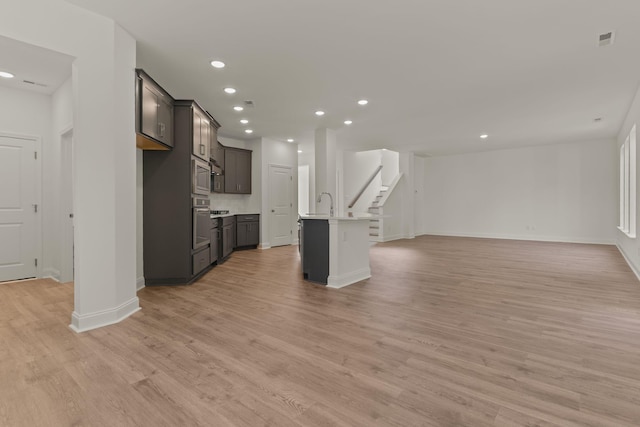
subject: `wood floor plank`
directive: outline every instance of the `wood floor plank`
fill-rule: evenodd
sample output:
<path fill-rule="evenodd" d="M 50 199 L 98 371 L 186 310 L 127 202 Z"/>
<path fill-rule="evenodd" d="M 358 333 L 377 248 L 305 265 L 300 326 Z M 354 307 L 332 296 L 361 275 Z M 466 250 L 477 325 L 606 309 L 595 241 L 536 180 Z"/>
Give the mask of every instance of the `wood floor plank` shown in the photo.
<path fill-rule="evenodd" d="M 138 293 L 143 310 L 118 324 L 81 334 L 67 328 L 73 307 L 73 283 L 59 284 L 48 279 L 0 284 L 0 426 L 81 426 L 403 426 L 638 426 L 640 411 L 640 285 L 615 246 L 424 236 L 414 239 L 377 244 L 370 249 L 372 278 L 339 290 L 303 282 L 297 246 L 240 251 L 190 286 L 145 288 Z"/>

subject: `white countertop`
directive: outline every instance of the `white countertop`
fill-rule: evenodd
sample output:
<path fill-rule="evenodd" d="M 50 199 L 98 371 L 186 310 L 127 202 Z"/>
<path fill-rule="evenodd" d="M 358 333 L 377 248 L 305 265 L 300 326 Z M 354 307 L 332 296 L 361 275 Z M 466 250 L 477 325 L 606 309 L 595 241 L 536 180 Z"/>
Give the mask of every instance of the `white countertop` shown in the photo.
<path fill-rule="evenodd" d="M 236 216 L 249 215 L 259 215 L 256 213 L 230 213 L 228 214 L 210 214 L 210 217 L 211 219 L 228 217 Z"/>
<path fill-rule="evenodd" d="M 363 212 L 357 213 L 349 213 L 345 216 L 336 216 L 330 217 L 329 214 L 311 213 L 304 215 L 300 215 L 300 218 L 304 220 L 305 219 L 330 220 L 328 219 L 337 220 L 369 220 L 378 218 L 382 217 L 380 215 L 376 215 L 369 213 Z"/>

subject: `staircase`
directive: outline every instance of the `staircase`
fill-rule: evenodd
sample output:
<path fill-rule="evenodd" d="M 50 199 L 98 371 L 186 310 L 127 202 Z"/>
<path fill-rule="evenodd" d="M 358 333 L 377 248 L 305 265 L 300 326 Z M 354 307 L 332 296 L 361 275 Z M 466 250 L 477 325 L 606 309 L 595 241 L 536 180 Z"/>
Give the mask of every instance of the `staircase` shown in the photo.
<path fill-rule="evenodd" d="M 370 220 L 369 229 L 369 241 L 373 242 L 377 242 L 382 241 L 382 237 L 381 233 L 382 227 L 382 218 L 379 218 Z M 381 199 L 385 196 L 389 188 L 388 186 L 382 186 L 380 191 L 371 205 L 368 209 L 368 212 L 375 215 L 382 215 L 382 207 L 380 204 Z"/>

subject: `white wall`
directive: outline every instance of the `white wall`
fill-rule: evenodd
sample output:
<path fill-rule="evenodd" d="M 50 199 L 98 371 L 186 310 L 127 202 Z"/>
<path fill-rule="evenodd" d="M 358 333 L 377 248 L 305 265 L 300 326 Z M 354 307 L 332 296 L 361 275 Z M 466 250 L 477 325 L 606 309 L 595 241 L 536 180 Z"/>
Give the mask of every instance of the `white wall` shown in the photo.
<path fill-rule="evenodd" d="M 614 145 L 613 141 L 591 141 L 585 142 L 426 158 L 424 173 L 424 225 L 426 234 L 437 234 L 539 240 L 578 242 L 613 243 L 615 239 L 616 209 L 616 187 Z"/>
<path fill-rule="evenodd" d="M 616 215 L 614 220 L 615 238 L 616 244 L 638 276 L 640 277 L 640 243 L 637 238 L 630 238 L 616 227 L 619 221 L 619 202 L 618 198 L 619 190 L 619 154 L 621 145 L 624 143 L 634 124 L 638 125 L 640 130 L 640 89 L 636 95 L 617 138 L 617 142 L 615 146 L 614 154 L 616 161 L 616 185 L 614 205 Z M 640 225 L 640 209 L 636 208 L 636 224 Z M 636 150 L 636 164 L 640 167 L 640 150 Z M 638 173 L 636 180 L 640 179 L 640 173 Z M 636 188 L 640 190 L 640 185 L 636 184 Z M 640 137 L 637 142 L 640 144 Z M 637 196 L 636 200 L 640 200 Z"/>
<path fill-rule="evenodd" d="M 381 159 L 381 164 L 383 167 L 381 174 L 382 185 L 387 186 L 392 182 L 399 173 L 399 153 L 394 151 L 384 149 L 380 151 Z"/>
<path fill-rule="evenodd" d="M 71 326 L 78 332 L 116 322 L 140 309 L 136 295 L 136 168 L 134 116 L 134 73 L 136 58 L 136 41 L 111 20 L 60 0 L 24 0 L 6 4 L 0 17 L 0 35 L 76 57 L 72 69 L 74 142 L 75 262 L 74 309 Z M 34 10 L 39 16 L 47 19 L 34 19 Z"/>
<path fill-rule="evenodd" d="M 143 161 L 143 151 L 137 148 L 136 153 L 136 226 L 137 230 L 136 237 L 136 282 L 138 290 L 145 286 L 144 271 L 144 244 L 143 225 L 144 211 L 143 190 L 144 186 Z"/>
<path fill-rule="evenodd" d="M 72 191 L 67 188 L 63 189 L 61 182 L 61 145 L 62 135 L 73 127 L 73 97 L 71 76 L 53 93 L 51 99 L 52 121 L 52 136 L 51 143 L 43 147 L 43 154 L 45 185 L 50 187 L 43 192 L 44 198 L 43 203 L 50 206 L 51 210 L 46 216 L 44 248 L 45 256 L 44 260 L 45 266 L 51 274 L 43 274 L 59 280 L 62 269 L 60 253 L 64 236 L 62 234 L 65 229 L 63 222 L 67 218 L 63 218 L 62 205 L 63 191 Z"/>
<path fill-rule="evenodd" d="M 373 173 L 382 163 L 382 150 L 370 150 L 372 151 L 354 152 L 345 151 L 343 154 L 343 174 L 344 178 L 343 187 L 344 198 L 343 203 L 346 209 Z M 356 203 L 353 208 L 348 209 L 354 212 L 367 212 L 368 208 L 379 193 L 381 188 L 382 182 L 381 174 L 378 173 L 371 184 L 367 188 Z"/>
<path fill-rule="evenodd" d="M 313 146 L 301 148 L 303 152 L 298 154 L 298 165 L 307 165 L 309 169 L 308 186 L 308 192 L 309 202 L 308 207 L 305 213 L 312 212 L 315 207 L 315 202 L 314 198 L 316 193 L 315 188 L 315 150 Z"/>
<path fill-rule="evenodd" d="M 309 195 L 309 165 L 298 166 L 298 215 L 304 215 L 310 212 L 309 208 L 310 204 Z"/>

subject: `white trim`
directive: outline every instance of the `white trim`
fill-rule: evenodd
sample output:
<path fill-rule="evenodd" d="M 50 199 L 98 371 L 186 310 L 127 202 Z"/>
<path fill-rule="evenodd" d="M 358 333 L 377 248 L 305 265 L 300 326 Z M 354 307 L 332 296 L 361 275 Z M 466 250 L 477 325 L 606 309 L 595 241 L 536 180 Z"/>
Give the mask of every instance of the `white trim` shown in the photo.
<path fill-rule="evenodd" d="M 634 273 L 637 279 L 640 281 L 640 271 L 636 268 L 620 245 L 616 244 L 616 246 L 619 251 L 631 269 Z"/>
<path fill-rule="evenodd" d="M 57 269 L 53 268 L 45 268 L 47 269 L 43 269 L 42 278 L 49 278 L 56 281 L 60 283 L 60 273 Z"/>
<path fill-rule="evenodd" d="M 615 245 L 616 243 L 614 239 L 610 239 L 575 238 L 552 236 L 542 236 L 520 235 L 473 233 L 453 233 L 430 231 L 426 231 L 423 235 L 445 236 L 456 237 L 482 238 L 493 239 L 517 240 L 568 243 L 598 244 L 609 245 Z"/>
<path fill-rule="evenodd" d="M 133 298 L 117 307 L 116 308 L 83 315 L 78 315 L 76 311 L 73 312 L 72 317 L 72 323 L 68 326 L 76 332 L 79 333 L 106 326 L 117 323 L 130 316 L 141 309 L 139 305 L 139 299 L 136 297 Z"/>
<path fill-rule="evenodd" d="M 396 240 L 407 239 L 412 239 L 415 237 L 410 237 L 404 236 L 400 234 L 395 234 L 397 235 L 385 236 L 381 236 L 383 237 L 377 241 L 382 242 L 387 242 Z"/>
<path fill-rule="evenodd" d="M 269 249 L 271 248 L 270 243 L 266 242 L 268 243 L 263 243 L 258 246 L 258 249 L 264 250 Z"/>
<path fill-rule="evenodd" d="M 145 279 L 142 275 L 141 277 L 138 277 L 136 283 L 136 287 L 137 291 L 139 291 L 144 288 L 145 288 Z"/>
<path fill-rule="evenodd" d="M 339 276 L 333 276 L 329 275 L 327 279 L 327 288 L 339 289 L 358 282 L 367 279 L 371 277 L 371 271 L 369 267 L 364 269 L 358 270 L 350 273 Z"/>

